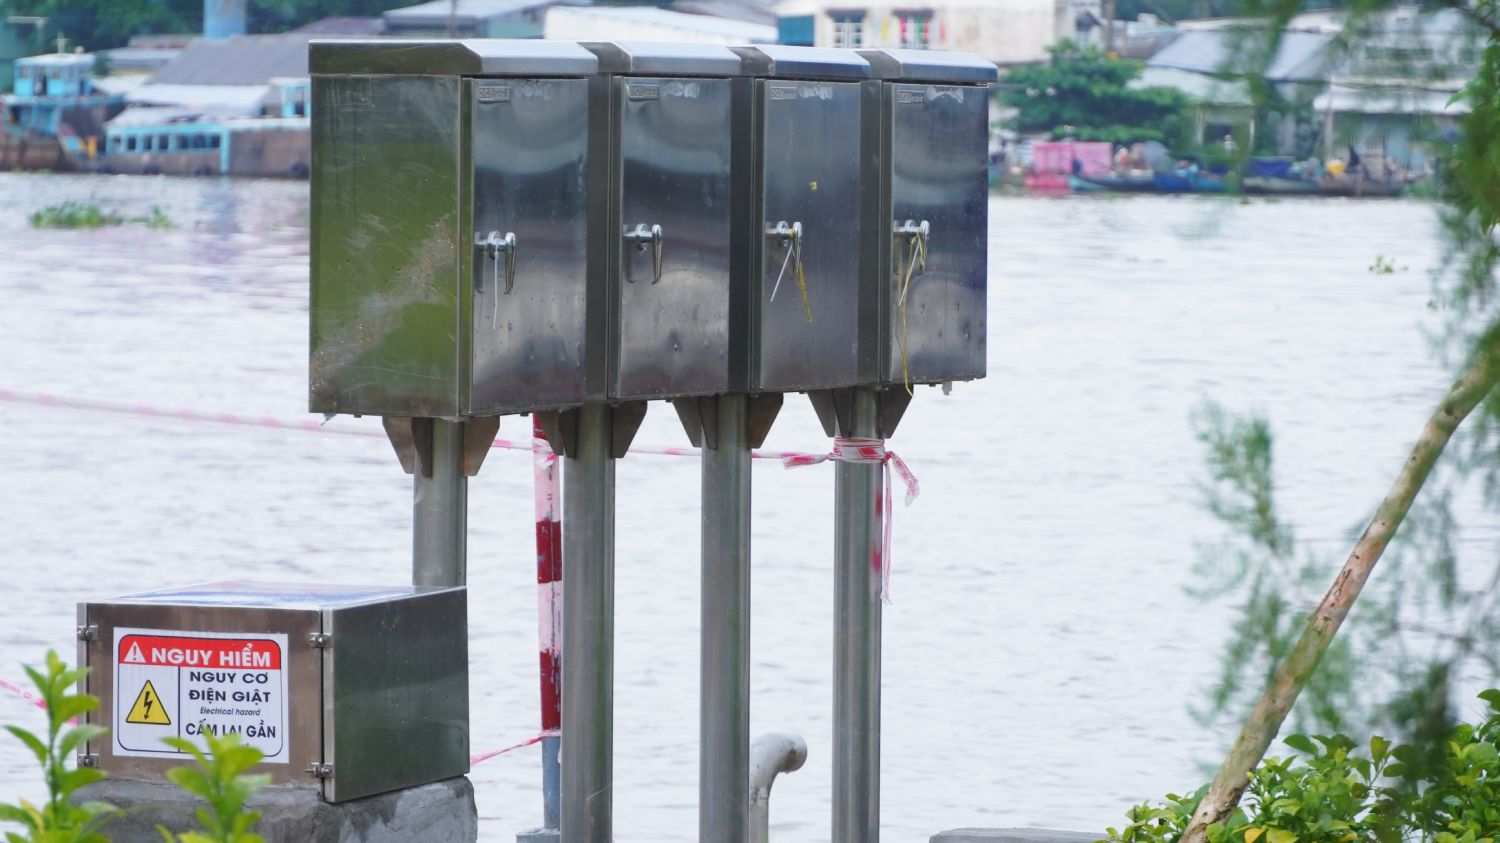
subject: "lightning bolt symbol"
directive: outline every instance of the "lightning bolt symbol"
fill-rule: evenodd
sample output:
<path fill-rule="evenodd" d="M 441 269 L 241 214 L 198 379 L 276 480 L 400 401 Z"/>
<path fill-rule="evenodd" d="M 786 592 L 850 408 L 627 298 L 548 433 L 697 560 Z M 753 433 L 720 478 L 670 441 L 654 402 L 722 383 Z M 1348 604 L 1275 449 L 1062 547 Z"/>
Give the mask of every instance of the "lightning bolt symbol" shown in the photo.
<path fill-rule="evenodd" d="M 148 720 L 151 716 L 150 712 L 154 702 L 149 691 L 144 694 L 143 701 L 145 712 L 145 716 Z"/>

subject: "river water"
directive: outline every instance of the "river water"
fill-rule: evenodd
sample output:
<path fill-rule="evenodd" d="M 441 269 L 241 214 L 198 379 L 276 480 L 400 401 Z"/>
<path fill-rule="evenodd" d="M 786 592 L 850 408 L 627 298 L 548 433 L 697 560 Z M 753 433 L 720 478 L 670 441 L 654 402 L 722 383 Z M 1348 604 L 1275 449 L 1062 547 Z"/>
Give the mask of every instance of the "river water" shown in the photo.
<path fill-rule="evenodd" d="M 1199 505 L 1202 458 L 1188 419 L 1204 396 L 1267 413 L 1277 428 L 1279 494 L 1300 536 L 1334 555 L 1379 497 L 1448 378 L 1428 350 L 1430 269 L 1438 252 L 1432 208 L 1422 203 L 1336 200 L 1230 202 L 1192 197 L 994 198 L 991 210 L 990 377 L 952 392 L 921 391 L 892 443 L 922 480 L 921 498 L 896 514 L 893 598 L 885 613 L 883 818 L 886 840 L 916 842 L 945 827 L 1025 825 L 1101 830 L 1135 801 L 1196 785 L 1231 735 L 1198 724 L 1188 711 L 1214 677 L 1229 616 L 1184 594 L 1198 545 L 1221 534 Z M 409 577 L 409 481 L 382 440 L 200 425 L 0 403 L 0 680 L 54 646 L 71 655 L 76 601 L 217 578 L 399 584 Z M 308 188 L 300 183 L 0 174 L 0 389 L 298 419 L 305 406 Z M 696 837 L 698 467 L 691 459 L 635 455 L 618 465 L 615 823 L 619 840 L 690 840 Z M 807 736 L 811 759 L 775 789 L 772 837 L 779 841 L 827 841 L 830 789 L 832 470 L 755 465 L 753 731 L 792 730 Z M 497 450 L 471 484 L 470 536 L 473 746 L 478 752 L 522 741 L 537 730 L 536 619 L 529 456 Z M 504 841 L 540 820 L 539 751 L 531 746 L 474 769 L 485 841 Z M 26 224 L 30 210 L 66 199 L 92 199 L 137 215 L 159 204 L 177 227 L 38 232 Z M 766 447 L 817 450 L 827 444 L 805 399 L 789 399 Z M 25 751 L 0 741 L 0 797 L 38 793 Z M 638 443 L 686 444 L 672 412 L 653 405 Z M 0 690 L 0 721 L 33 720 L 33 710 Z M 1492 546 L 1494 530 L 1465 533 L 1471 552 Z M 500 434 L 525 437 L 526 420 L 506 419 Z M 1395 264 L 1390 275 L 1368 271 L 1378 255 Z"/>

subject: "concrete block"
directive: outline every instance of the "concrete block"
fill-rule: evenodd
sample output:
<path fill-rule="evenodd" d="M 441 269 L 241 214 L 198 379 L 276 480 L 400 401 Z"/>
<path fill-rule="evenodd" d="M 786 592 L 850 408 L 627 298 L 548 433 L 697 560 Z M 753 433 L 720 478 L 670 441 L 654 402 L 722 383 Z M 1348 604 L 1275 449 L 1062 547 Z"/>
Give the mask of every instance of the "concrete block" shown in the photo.
<path fill-rule="evenodd" d="M 1095 843 L 1103 839 L 1106 835 L 1067 831 L 1027 828 L 987 829 L 973 828 L 961 828 L 940 832 L 930 838 L 930 843 Z"/>
<path fill-rule="evenodd" d="M 560 839 L 560 833 L 558 829 L 544 829 L 541 828 L 522 832 L 517 835 L 517 843 L 559 843 Z"/>
<path fill-rule="evenodd" d="M 477 812 L 472 785 L 465 776 L 361 799 L 334 804 L 323 802 L 316 790 L 281 786 L 264 788 L 251 799 L 248 806 L 263 813 L 254 831 L 270 843 L 473 843 L 478 837 Z M 161 824 L 175 833 L 196 828 L 195 810 L 207 804 L 170 784 L 110 779 L 83 789 L 74 797 L 78 801 L 104 801 L 124 811 L 101 829 L 115 843 L 162 843 L 155 826 Z"/>

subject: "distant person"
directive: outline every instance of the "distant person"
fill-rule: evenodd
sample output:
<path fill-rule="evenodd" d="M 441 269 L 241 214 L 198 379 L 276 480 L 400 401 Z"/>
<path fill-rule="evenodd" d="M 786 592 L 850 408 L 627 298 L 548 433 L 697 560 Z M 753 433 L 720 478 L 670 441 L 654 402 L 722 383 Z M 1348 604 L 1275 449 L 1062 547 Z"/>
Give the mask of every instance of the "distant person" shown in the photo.
<path fill-rule="evenodd" d="M 1129 150 L 1123 145 L 1118 147 L 1114 157 L 1114 165 L 1115 169 L 1122 172 L 1131 169 L 1131 158 Z"/>
<path fill-rule="evenodd" d="M 1223 140 L 1223 147 L 1226 152 L 1232 154 L 1237 153 L 1237 145 L 1231 133 L 1225 133 Z"/>

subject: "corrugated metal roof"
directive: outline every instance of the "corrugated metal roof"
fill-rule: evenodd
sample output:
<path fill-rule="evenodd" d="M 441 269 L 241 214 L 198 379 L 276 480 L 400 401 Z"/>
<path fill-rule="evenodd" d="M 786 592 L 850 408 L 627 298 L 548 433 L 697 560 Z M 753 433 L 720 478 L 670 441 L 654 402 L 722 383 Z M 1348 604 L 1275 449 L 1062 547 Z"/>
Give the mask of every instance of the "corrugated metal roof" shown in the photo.
<path fill-rule="evenodd" d="M 471 25 L 476 21 L 513 14 L 538 6 L 557 5 L 549 0 L 458 0 L 456 7 L 448 0 L 432 0 L 415 5 L 390 10 L 383 13 L 384 20 L 393 25 L 405 27 L 446 26 L 451 16 L 456 23 Z"/>
<path fill-rule="evenodd" d="M 320 36 L 333 35 L 362 36 L 374 36 L 384 34 L 385 26 L 383 19 L 379 17 L 328 17 L 307 24 L 292 31 Z"/>
<path fill-rule="evenodd" d="M 270 94 L 270 87 L 266 85 L 196 85 L 162 84 L 152 82 L 139 86 L 126 94 L 127 103 L 149 105 L 179 106 L 218 113 L 247 114 L 259 113 L 262 104 Z"/>
<path fill-rule="evenodd" d="M 1244 30 L 1218 29 L 1184 32 L 1148 60 L 1147 67 L 1179 69 L 1204 74 L 1234 73 L 1248 67 L 1250 59 L 1245 53 L 1255 45 L 1253 39 L 1261 36 Z M 1283 34 L 1278 52 L 1266 72 L 1267 78 L 1274 81 L 1324 81 L 1331 67 L 1330 44 L 1334 38 L 1332 34 L 1288 32 Z"/>
<path fill-rule="evenodd" d="M 676 12 L 650 6 L 630 7 L 594 7 L 566 9 L 568 14 L 596 18 L 634 22 L 687 31 L 705 32 L 733 37 L 755 42 L 774 42 L 777 37 L 777 27 L 726 18 Z"/>
<path fill-rule="evenodd" d="M 290 33 L 279 35 L 246 35 L 223 40 L 198 40 L 183 49 L 176 59 L 153 74 L 150 81 L 154 84 L 228 86 L 267 84 L 273 77 L 304 77 L 308 75 L 307 63 L 308 41 L 317 36 L 309 33 Z"/>

